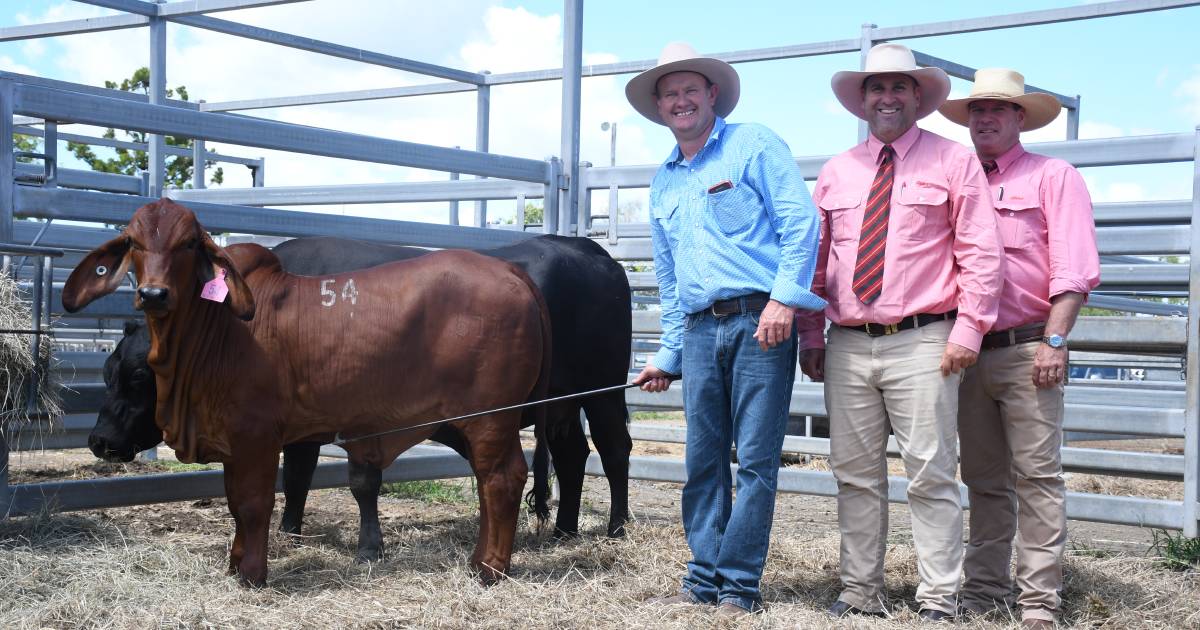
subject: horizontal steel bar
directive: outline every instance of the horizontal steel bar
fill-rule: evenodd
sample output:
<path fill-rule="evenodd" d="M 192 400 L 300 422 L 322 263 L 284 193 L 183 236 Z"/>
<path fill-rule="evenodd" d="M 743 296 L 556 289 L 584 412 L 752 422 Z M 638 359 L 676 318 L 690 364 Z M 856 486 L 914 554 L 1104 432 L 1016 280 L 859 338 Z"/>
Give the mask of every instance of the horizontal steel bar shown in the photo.
<path fill-rule="evenodd" d="M 223 470 L 155 474 L 14 485 L 9 486 L 11 496 L 7 516 L 25 516 L 49 509 L 56 511 L 70 511 L 220 497 L 225 496 Z M 472 475 L 469 465 L 455 453 L 430 455 L 403 455 L 383 472 L 383 481 L 390 482 L 460 477 Z M 348 462 L 320 463 L 313 477 L 312 488 L 342 487 L 348 484 Z M 276 473 L 276 492 L 282 492 L 282 473 Z"/>
<path fill-rule="evenodd" d="M 1153 499 L 1067 492 L 1067 518 L 1079 520 L 1171 529 L 1182 529 L 1182 502 Z M 837 484 L 831 472 L 785 468 L 779 470 L 778 491 L 832 497 L 837 496 Z M 686 472 L 682 461 L 677 459 L 646 457 L 630 457 L 629 478 L 652 481 L 682 483 L 686 481 Z M 895 503 L 907 503 L 907 478 L 889 477 L 888 501 Z M 603 476 L 603 465 L 598 455 L 592 453 L 587 460 L 586 473 L 596 476 Z M 960 501 L 964 508 L 968 505 L 965 485 L 959 484 Z M 736 475 L 737 466 L 732 464 L 731 469 Z"/>
<path fill-rule="evenodd" d="M 1131 475 L 1145 478 L 1168 479 L 1181 479 L 1184 471 L 1184 456 L 1072 447 L 1063 447 L 1062 452 L 1063 468 L 1069 471 L 1111 475 Z M 686 444 L 686 427 L 643 424 L 634 423 L 629 426 L 630 435 L 634 440 Z M 789 435 L 784 438 L 782 451 L 786 453 L 830 456 L 829 439 Z M 889 456 L 898 457 L 900 453 L 895 437 L 888 437 L 886 451 Z"/>
<path fill-rule="evenodd" d="M 60 249 L 41 246 L 34 246 L 17 243 L 4 243 L 0 242 L 0 254 L 29 255 L 40 256 L 61 257 L 65 253 Z"/>
<path fill-rule="evenodd" d="M 106 138 L 59 132 L 57 136 L 60 141 L 76 142 L 96 146 L 102 146 L 139 151 L 148 151 L 148 144 Z M 241 164 L 249 166 L 261 166 L 264 158 L 248 158 L 217 153 L 212 151 L 205 151 L 205 159 L 214 161 Z M 168 145 L 164 145 L 164 154 L 186 157 L 193 157 L 192 149 Z M 17 134 L 39 137 L 44 137 L 44 131 L 33 127 L 23 126 L 15 130 Z"/>
<path fill-rule="evenodd" d="M 147 17 L 156 17 L 158 13 L 158 8 L 155 3 L 142 0 L 75 0 L 78 2 L 95 6 L 112 9 L 135 14 Z"/>
<path fill-rule="evenodd" d="M 200 104 L 200 110 L 219 112 L 336 103 L 366 101 L 426 95 L 477 91 L 476 86 L 465 83 L 452 82 L 398 87 L 291 96 L 206 103 Z"/>
<path fill-rule="evenodd" d="M 1193 6 L 1200 3 L 1192 1 L 1144 0 L 1127 0 L 1113 2 L 1091 3 L 1080 6 L 1034 11 L 896 27 L 872 28 L 869 35 L 873 41 L 884 41 L 965 33 L 1115 16 Z"/>
<path fill-rule="evenodd" d="M 74 34 L 106 31 L 141 27 L 147 25 L 149 21 L 147 17 L 139 15 L 115 15 L 46 23 L 0 28 L 0 42 L 23 40 Z"/>
<path fill-rule="evenodd" d="M 433 146 L 234 115 L 191 111 L 131 102 L 91 95 L 69 93 L 37 86 L 19 84 L 14 87 L 14 112 L 70 121 L 188 137 L 323 156 L 493 177 L 545 183 L 547 176 L 546 163 L 541 161 Z"/>
<path fill-rule="evenodd" d="M 1163 288 L 1186 289 L 1189 279 L 1189 264 L 1101 264 L 1101 290 L 1123 287 L 1142 287 L 1146 290 L 1163 290 Z"/>
<path fill-rule="evenodd" d="M 1114 224 L 1181 223 L 1188 224 L 1191 220 L 1191 200 L 1099 203 L 1093 205 L 1094 220 L 1097 225 Z"/>
<path fill-rule="evenodd" d="M 1177 133 L 1109 138 L 1061 141 L 1030 144 L 1026 146 L 1029 151 L 1065 160 L 1078 167 L 1086 167 L 1181 162 L 1191 162 L 1194 157 L 1195 133 Z"/>
<path fill-rule="evenodd" d="M 469 179 L 400 183 L 354 184 L 349 185 L 190 189 L 168 191 L 168 197 L 183 201 L 198 201 L 253 206 L 286 205 L 351 204 L 397 202 L 431 202 L 436 201 L 513 199 L 523 195 L 526 199 L 541 198 L 544 194 L 544 186 L 530 183 L 491 179 Z"/>
<path fill-rule="evenodd" d="M 180 17 L 168 17 L 172 22 L 254 40 L 344 59 L 455 81 L 481 85 L 485 83 L 485 75 L 431 64 L 290 34 L 205 16 L 184 16 Z"/>
<path fill-rule="evenodd" d="M 294 3 L 301 2 L 306 2 L 310 0 L 178 0 L 157 5 L 157 12 L 159 17 L 173 17 L 252 8 Z"/>
<path fill-rule="evenodd" d="M 953 62 L 921 52 L 912 50 L 917 64 L 926 67 L 935 67 L 941 69 L 951 76 L 973 82 L 977 69 Z M 1078 97 L 1068 96 L 1026 84 L 1025 88 L 1027 93 L 1045 93 L 1055 98 L 1060 104 L 1069 109 L 1077 109 L 1079 105 Z"/>
<path fill-rule="evenodd" d="M 148 102 L 147 95 L 137 92 L 131 92 L 92 86 L 3 71 L 0 71 L 0 79 L 8 79 L 21 84 L 43 87 L 83 94 L 87 94 L 144 103 Z M 164 102 L 172 107 L 191 110 L 197 110 L 197 104 L 188 101 L 169 99 Z M 38 119 L 45 119 L 45 116 L 34 116 Z"/>
<path fill-rule="evenodd" d="M 142 181 L 140 177 L 119 174 L 77 169 L 57 169 L 57 185 L 66 188 L 90 189 L 116 193 L 139 194 L 142 190 Z M 17 164 L 15 170 L 17 177 L 27 179 L 36 178 L 40 185 L 44 170 L 41 166 L 36 166 L 29 164 Z"/>
<path fill-rule="evenodd" d="M 93 228 L 69 225 L 51 224 L 38 243 L 46 246 L 67 249 L 88 251 L 117 235 L 119 231 L 106 228 Z M 18 242 L 27 243 L 31 242 L 44 226 L 44 223 L 18 220 L 13 222 L 14 230 L 14 239 Z"/>
<path fill-rule="evenodd" d="M 203 226 L 212 232 L 289 236 L 333 236 L 427 247 L 481 249 L 514 243 L 535 235 L 513 231 L 345 216 L 276 209 L 189 202 L 187 206 L 194 211 Z M 16 214 L 21 216 L 125 224 L 137 208 L 155 200 L 145 197 L 59 189 L 55 190 L 18 187 L 16 194 Z"/>

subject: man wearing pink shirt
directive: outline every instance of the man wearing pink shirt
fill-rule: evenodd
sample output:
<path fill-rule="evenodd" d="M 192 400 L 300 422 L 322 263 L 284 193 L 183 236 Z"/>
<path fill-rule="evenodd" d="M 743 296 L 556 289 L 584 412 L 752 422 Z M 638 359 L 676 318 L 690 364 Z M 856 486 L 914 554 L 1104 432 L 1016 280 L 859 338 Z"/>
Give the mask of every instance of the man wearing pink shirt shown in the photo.
<path fill-rule="evenodd" d="M 916 596 L 922 620 L 949 621 L 955 616 L 962 559 L 962 515 L 955 473 L 958 390 L 964 369 L 975 362 L 981 339 L 994 320 L 1002 284 L 1002 250 L 984 173 L 970 149 L 918 128 L 915 121 L 935 111 L 949 93 L 949 79 L 939 68 L 917 68 L 911 50 L 899 44 L 881 44 L 869 51 L 863 72 L 838 72 L 831 82 L 836 96 L 849 111 L 869 123 L 869 139 L 830 160 L 822 170 L 813 195 L 822 216 L 822 240 L 812 289 L 830 303 L 824 314 L 832 321 L 826 353 L 821 314 L 798 316 L 802 371 L 816 381 L 824 380 L 830 423 L 831 463 L 838 485 L 842 591 L 828 611 L 836 617 L 852 614 L 884 615 L 888 609 L 883 573 L 888 511 L 886 452 L 889 426 L 897 438 L 909 480 L 907 491 L 920 580 Z"/>
<path fill-rule="evenodd" d="M 1064 409 L 1063 390 L 1067 367 L 1067 337 L 1088 292 L 1099 284 L 1099 264 L 1090 196 L 1078 171 L 1064 161 L 1026 152 L 1019 141 L 1019 134 L 1052 123 L 1062 106 L 1050 94 L 1026 94 L 1023 75 L 1008 69 L 980 69 L 969 97 L 946 102 L 940 110 L 949 120 L 967 126 L 988 180 L 1005 251 L 1005 282 L 996 323 L 983 340 L 979 362 L 968 370 L 960 391 L 959 424 L 963 479 L 970 491 L 970 535 L 964 563 L 962 609 L 970 614 L 1009 608 L 1013 601 L 1009 568 L 1015 533 L 1017 550 L 1016 577 L 1023 628 L 1053 628 L 1060 603 L 1058 592 L 1062 587 L 1061 558 L 1066 538 L 1065 492 L 1060 453 Z"/>

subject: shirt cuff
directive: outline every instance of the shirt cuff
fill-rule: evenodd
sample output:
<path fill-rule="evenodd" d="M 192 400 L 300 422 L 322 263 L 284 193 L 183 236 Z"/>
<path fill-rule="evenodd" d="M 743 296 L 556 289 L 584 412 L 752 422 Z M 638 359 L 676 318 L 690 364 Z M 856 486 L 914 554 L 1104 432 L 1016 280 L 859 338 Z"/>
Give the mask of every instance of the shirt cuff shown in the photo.
<path fill-rule="evenodd" d="M 1062 294 L 1070 292 L 1079 293 L 1087 297 L 1092 287 L 1082 276 L 1068 276 L 1066 277 L 1051 277 L 1049 285 L 1049 296 L 1052 298 Z"/>
<path fill-rule="evenodd" d="M 678 375 L 682 375 L 681 362 L 681 352 L 664 347 L 660 347 L 652 360 L 652 365 L 657 368 L 669 374 Z"/>
<path fill-rule="evenodd" d="M 770 297 L 775 300 L 792 307 L 815 311 L 820 311 L 827 307 L 827 302 L 815 294 L 796 283 L 782 278 L 776 278 Z"/>
<path fill-rule="evenodd" d="M 813 329 L 797 333 L 797 337 L 800 350 L 818 349 L 824 349 L 826 345 L 825 340 L 824 331 L 819 329 Z"/>
<path fill-rule="evenodd" d="M 963 318 L 955 319 L 955 323 L 947 341 L 966 348 L 975 352 L 979 352 L 983 336 L 983 332 L 973 329 Z"/>

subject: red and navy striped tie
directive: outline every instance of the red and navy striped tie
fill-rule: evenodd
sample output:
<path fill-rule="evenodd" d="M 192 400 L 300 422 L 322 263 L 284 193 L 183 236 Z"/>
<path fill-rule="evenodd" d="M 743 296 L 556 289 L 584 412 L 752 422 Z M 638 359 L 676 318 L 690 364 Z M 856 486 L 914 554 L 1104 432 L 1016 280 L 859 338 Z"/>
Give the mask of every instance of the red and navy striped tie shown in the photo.
<path fill-rule="evenodd" d="M 881 151 L 881 161 L 876 175 L 871 187 L 863 218 L 852 287 L 854 292 L 864 304 L 869 304 L 881 294 L 890 210 L 891 193 L 894 181 L 894 149 L 889 145 L 885 145 Z"/>

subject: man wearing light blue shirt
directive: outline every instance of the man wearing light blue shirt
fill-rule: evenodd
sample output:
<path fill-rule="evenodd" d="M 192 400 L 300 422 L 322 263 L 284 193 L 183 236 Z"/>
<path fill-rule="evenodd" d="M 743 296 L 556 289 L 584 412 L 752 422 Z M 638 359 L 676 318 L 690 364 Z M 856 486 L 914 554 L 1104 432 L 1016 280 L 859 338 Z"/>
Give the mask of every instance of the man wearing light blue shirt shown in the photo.
<path fill-rule="evenodd" d="M 656 67 L 638 75 L 625 87 L 628 100 L 639 113 L 671 130 L 678 145 L 654 177 L 650 193 L 650 222 L 662 312 L 662 347 L 636 380 L 648 392 L 664 391 L 672 378 L 682 375 L 687 434 L 686 465 L 688 478 L 682 496 L 683 522 L 693 556 L 678 594 L 654 600 L 660 603 L 718 604 L 721 614 L 742 615 L 763 609 L 759 584 L 769 542 L 778 471 L 796 365 L 796 345 L 793 330 L 796 309 L 822 310 L 827 304 L 810 291 L 819 237 L 819 219 L 787 144 L 765 127 L 754 124 L 727 124 L 724 119 L 738 102 L 739 79 L 732 67 L 717 59 L 701 57 L 687 44 L 674 43 L 666 46 Z M 738 464 L 736 504 L 731 495 L 732 477 L 727 454 L 736 443 Z"/>

